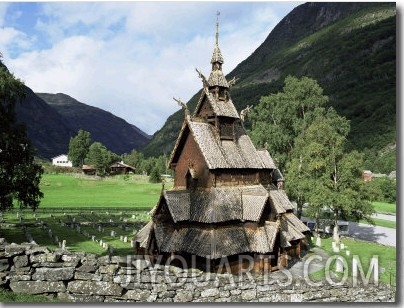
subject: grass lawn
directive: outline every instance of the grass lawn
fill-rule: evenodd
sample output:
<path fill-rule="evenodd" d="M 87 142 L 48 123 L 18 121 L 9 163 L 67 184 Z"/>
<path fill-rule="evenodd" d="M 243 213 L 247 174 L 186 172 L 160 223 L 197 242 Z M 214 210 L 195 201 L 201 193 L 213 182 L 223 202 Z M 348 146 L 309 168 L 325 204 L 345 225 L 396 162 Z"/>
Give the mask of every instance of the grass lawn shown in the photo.
<path fill-rule="evenodd" d="M 389 284 L 396 285 L 396 248 L 354 239 L 350 238 L 341 238 L 341 243 L 345 244 L 345 249 L 341 249 L 339 253 L 334 253 L 332 247 L 332 237 L 322 238 L 322 249 L 326 251 L 331 256 L 336 255 L 340 255 L 347 261 L 348 267 L 348 276 L 352 277 L 352 264 L 353 256 L 358 256 L 365 276 L 368 272 L 372 256 L 377 256 L 379 269 L 379 281 Z M 325 271 L 323 269 L 310 275 L 312 279 L 325 278 Z M 350 250 L 350 255 L 346 256 L 346 250 Z M 360 280 L 361 276 L 358 276 L 358 280 Z"/>
<path fill-rule="evenodd" d="M 373 218 L 374 221 L 376 226 L 386 227 L 396 229 L 396 222 L 392 221 L 385 220 L 376 218 Z M 361 220 L 358 222 L 362 223 L 367 224 L 369 223 L 364 220 Z"/>
<path fill-rule="evenodd" d="M 375 211 L 381 213 L 392 213 L 396 214 L 396 205 L 395 203 L 377 202 L 372 202 L 375 208 Z"/>
<path fill-rule="evenodd" d="M 58 302 L 58 300 L 49 298 L 49 297 L 41 295 L 35 295 L 20 293 L 15 293 L 4 289 L 0 287 L 0 302 L 3 303 L 33 303 L 54 302 Z"/>
<path fill-rule="evenodd" d="M 162 188 L 161 184 L 153 184 L 148 182 L 147 177 L 138 175 L 118 176 L 103 178 L 98 178 L 80 175 L 62 174 L 44 174 L 41 180 L 40 189 L 44 193 L 44 197 L 41 201 L 40 208 L 53 207 L 146 207 L 152 208 L 158 200 Z"/>

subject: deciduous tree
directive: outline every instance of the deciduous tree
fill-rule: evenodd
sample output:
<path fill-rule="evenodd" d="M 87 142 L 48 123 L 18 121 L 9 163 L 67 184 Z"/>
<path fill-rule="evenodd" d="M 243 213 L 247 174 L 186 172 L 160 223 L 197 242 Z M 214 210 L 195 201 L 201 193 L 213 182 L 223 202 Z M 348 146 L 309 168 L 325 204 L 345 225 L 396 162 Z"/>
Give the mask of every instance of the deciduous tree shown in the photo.
<path fill-rule="evenodd" d="M 80 129 L 75 137 L 70 137 L 68 156 L 74 167 L 82 166 L 87 155 L 88 154 L 91 143 L 91 138 L 90 133 L 81 129 Z"/>
<path fill-rule="evenodd" d="M 268 146 L 268 150 L 277 163 L 279 169 L 283 172 L 285 167 L 286 161 L 290 159 L 290 154 L 294 146 L 294 140 L 308 124 L 313 118 L 312 113 L 318 108 L 326 105 L 328 101 L 328 97 L 323 94 L 323 90 L 315 80 L 307 77 L 297 78 L 289 75 L 285 80 L 285 84 L 282 92 L 261 97 L 260 102 L 253 110 L 250 115 L 251 124 L 252 126 L 251 137 L 256 146 L 261 147 Z"/>
<path fill-rule="evenodd" d="M 21 208 L 31 207 L 34 211 L 39 205 L 43 194 L 39 188 L 40 179 L 43 173 L 42 167 L 34 162 L 35 152 L 27 135 L 25 124 L 17 123 L 15 111 L 16 104 L 21 102 L 25 94 L 25 89 L 24 84 L 6 69 L 0 61 L 0 211 L 13 207 L 13 201 L 16 200 Z"/>
<path fill-rule="evenodd" d="M 101 176 L 105 176 L 109 171 L 110 165 L 119 160 L 119 156 L 114 153 L 110 152 L 102 143 L 98 142 L 94 142 L 89 148 L 89 150 L 85 160 L 86 164 L 89 164 L 94 166 L 96 170 L 97 175 Z"/>
<path fill-rule="evenodd" d="M 296 138 L 291 160 L 288 164 L 287 183 L 292 195 L 296 193 L 297 189 L 303 185 L 299 180 L 306 184 L 307 191 L 299 191 L 309 204 L 309 210 L 318 218 L 319 212 L 329 209 L 333 214 L 333 236 L 335 241 L 339 243 L 338 224 L 338 219 L 345 219 L 354 220 L 365 219 L 369 220 L 374 209 L 368 199 L 363 193 L 365 184 L 362 178 L 362 165 L 363 155 L 355 151 L 345 153 L 346 138 L 349 132 L 349 123 L 345 118 L 338 115 L 331 107 L 323 116 L 317 118 Z M 299 173 L 299 178 L 291 173 Z M 296 169 L 296 163 L 300 168 Z"/>

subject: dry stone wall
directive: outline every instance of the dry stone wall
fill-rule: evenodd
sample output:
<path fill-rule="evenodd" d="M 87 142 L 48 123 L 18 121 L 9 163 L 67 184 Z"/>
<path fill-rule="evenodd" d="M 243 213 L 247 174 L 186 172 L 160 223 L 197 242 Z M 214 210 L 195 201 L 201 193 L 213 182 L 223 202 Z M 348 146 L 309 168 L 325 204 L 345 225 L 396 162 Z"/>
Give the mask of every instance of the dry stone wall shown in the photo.
<path fill-rule="evenodd" d="M 123 257 L 106 255 L 101 257 L 85 253 L 74 253 L 63 250 L 50 251 L 48 248 L 27 243 L 19 244 L 9 244 L 0 238 L 0 285 L 15 292 L 49 295 L 62 301 L 89 302 L 305 302 L 309 301 L 380 302 L 395 301 L 395 292 L 390 287 L 380 283 L 377 285 L 373 284 L 353 286 L 348 283 L 340 285 L 332 285 L 324 281 L 315 286 L 309 284 L 301 278 L 290 277 L 281 271 L 262 276 L 255 276 L 248 272 L 238 275 L 207 273 L 194 269 L 187 270 L 168 265 L 152 265 L 147 260 L 138 259 L 134 256 Z"/>

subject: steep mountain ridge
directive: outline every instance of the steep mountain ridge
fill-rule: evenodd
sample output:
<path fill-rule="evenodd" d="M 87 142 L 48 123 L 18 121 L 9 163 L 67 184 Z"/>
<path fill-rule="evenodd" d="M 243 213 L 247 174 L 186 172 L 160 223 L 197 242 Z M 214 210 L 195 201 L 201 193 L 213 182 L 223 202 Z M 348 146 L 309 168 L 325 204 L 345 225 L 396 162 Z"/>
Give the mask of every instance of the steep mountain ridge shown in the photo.
<path fill-rule="evenodd" d="M 79 129 L 90 132 L 92 140 L 100 142 L 105 145 L 108 149 L 117 154 L 129 153 L 132 150 L 145 145 L 150 140 L 149 136 L 134 125 L 128 123 L 124 120 L 116 116 L 111 113 L 96 107 L 90 106 L 80 102 L 66 94 L 60 93 L 55 94 L 43 93 L 36 93 L 36 95 L 44 101 L 60 115 L 64 119 L 71 131 L 76 135 Z"/>
<path fill-rule="evenodd" d="M 361 150 L 368 148 L 380 149 L 389 143 L 395 142 L 396 135 L 395 124 L 396 52 L 395 54 L 396 16 L 395 3 L 368 3 L 364 2 L 346 3 L 304 3 L 290 12 L 272 31 L 260 47 L 225 77 L 229 80 L 234 76 L 241 79 L 231 90 L 231 96 L 236 107 L 239 111 L 247 105 L 257 105 L 261 96 L 282 91 L 284 77 L 290 75 L 298 77 L 307 76 L 317 80 L 329 97 L 331 105 L 342 115 L 351 120 L 351 131 L 349 138 L 352 147 Z M 152 140 L 143 150 L 146 156 L 171 152 L 184 116 L 183 111 L 178 111 L 169 117 L 163 127 L 155 133 Z M 193 110 L 199 97 L 199 92 L 192 97 L 188 103 L 189 110 Z M 247 120 L 246 127 L 250 126 Z"/>

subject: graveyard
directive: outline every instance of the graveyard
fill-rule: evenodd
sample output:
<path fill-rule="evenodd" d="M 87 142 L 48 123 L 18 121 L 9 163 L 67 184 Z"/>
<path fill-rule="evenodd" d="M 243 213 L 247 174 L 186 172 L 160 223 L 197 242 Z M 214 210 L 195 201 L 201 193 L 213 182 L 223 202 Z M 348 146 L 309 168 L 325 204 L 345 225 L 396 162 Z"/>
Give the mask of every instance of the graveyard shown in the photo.
<path fill-rule="evenodd" d="M 133 253 L 133 249 L 131 243 L 133 236 L 144 224 L 148 218 L 148 211 L 128 208 L 123 208 L 118 210 L 105 208 L 95 210 L 91 208 L 71 209 L 48 208 L 34 212 L 30 211 L 13 210 L 3 214 L 0 218 L 2 222 L 2 236 L 6 238 L 9 242 L 19 243 L 24 242 L 36 243 L 40 245 L 44 245 L 52 249 L 60 248 L 75 252 L 83 251 L 101 256 L 106 254 L 115 255 L 127 255 Z"/>
<path fill-rule="evenodd" d="M 127 255 L 133 253 L 131 242 L 134 235 L 150 218 L 148 212 L 157 201 L 161 188 L 161 184 L 149 184 L 146 176 L 134 175 L 129 177 L 100 178 L 69 174 L 45 174 L 42 179 L 41 186 L 45 196 L 39 208 L 34 212 L 30 209 L 21 210 L 18 207 L 0 214 L 1 230 L 1 236 L 11 243 L 34 242 L 40 245 L 45 245 L 51 249 L 64 248 L 73 252 L 83 251 L 101 256 L 106 254 L 121 255 Z"/>

